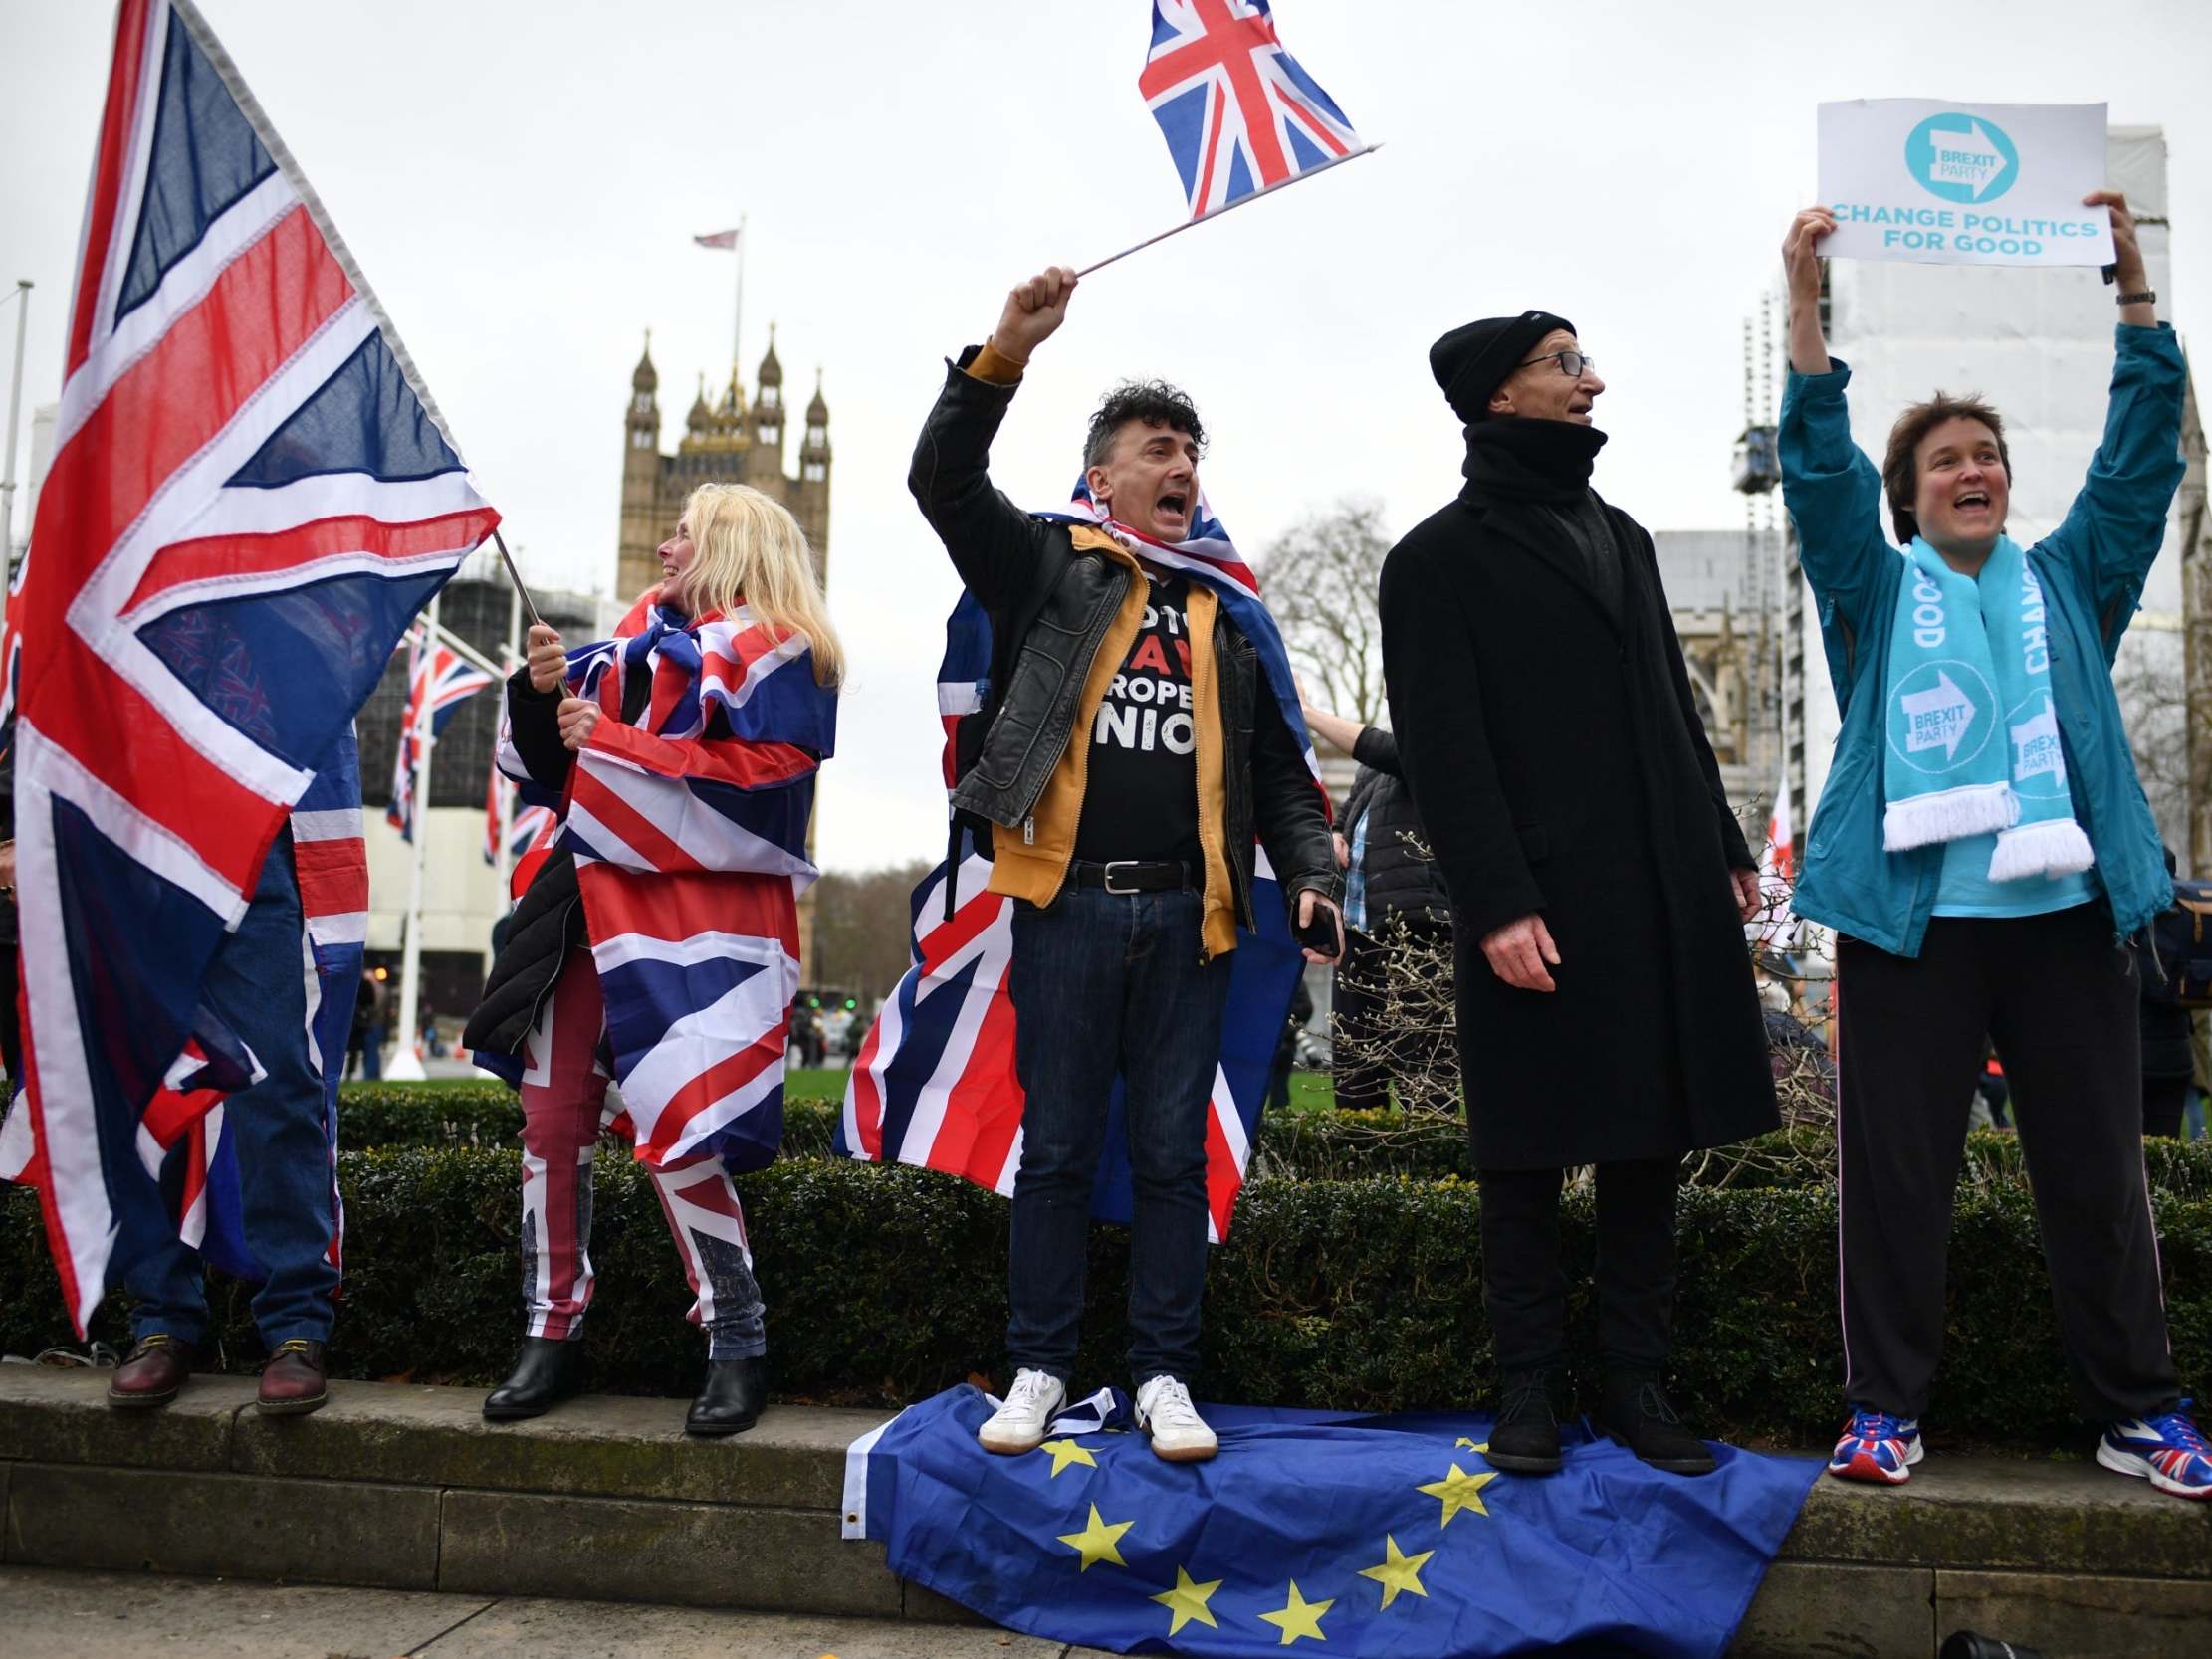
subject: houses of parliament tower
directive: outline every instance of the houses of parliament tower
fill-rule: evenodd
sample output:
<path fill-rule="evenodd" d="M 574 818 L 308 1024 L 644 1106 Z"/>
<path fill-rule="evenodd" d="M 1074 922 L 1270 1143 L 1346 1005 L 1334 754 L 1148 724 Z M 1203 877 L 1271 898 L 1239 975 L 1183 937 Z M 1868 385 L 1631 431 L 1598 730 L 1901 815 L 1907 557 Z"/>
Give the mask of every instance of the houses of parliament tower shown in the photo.
<path fill-rule="evenodd" d="M 829 477 L 832 456 L 827 434 L 828 413 L 818 379 L 805 415 L 796 476 L 783 472 L 787 422 L 781 369 L 772 325 L 769 349 L 757 368 L 757 393 L 749 408 L 735 365 L 718 404 L 710 405 L 702 384 L 685 420 L 685 433 L 673 455 L 660 452 L 659 377 L 647 345 L 632 375 L 632 394 L 626 414 L 618 559 L 614 592 L 625 603 L 660 578 L 656 548 L 673 530 L 687 496 L 697 484 L 735 481 L 755 487 L 789 509 L 808 538 L 819 573 L 826 577 L 829 530 Z"/>

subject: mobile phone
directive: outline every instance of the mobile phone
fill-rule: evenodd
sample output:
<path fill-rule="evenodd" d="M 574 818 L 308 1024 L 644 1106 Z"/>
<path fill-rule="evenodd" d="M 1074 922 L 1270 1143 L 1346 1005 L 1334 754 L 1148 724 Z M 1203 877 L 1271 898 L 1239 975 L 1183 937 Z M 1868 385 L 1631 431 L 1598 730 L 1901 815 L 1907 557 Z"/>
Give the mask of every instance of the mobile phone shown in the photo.
<path fill-rule="evenodd" d="M 1342 942 L 1337 912 L 1317 903 L 1310 923 L 1293 927 L 1293 936 L 1298 944 L 1327 956 L 1336 956 L 1342 954 Z"/>

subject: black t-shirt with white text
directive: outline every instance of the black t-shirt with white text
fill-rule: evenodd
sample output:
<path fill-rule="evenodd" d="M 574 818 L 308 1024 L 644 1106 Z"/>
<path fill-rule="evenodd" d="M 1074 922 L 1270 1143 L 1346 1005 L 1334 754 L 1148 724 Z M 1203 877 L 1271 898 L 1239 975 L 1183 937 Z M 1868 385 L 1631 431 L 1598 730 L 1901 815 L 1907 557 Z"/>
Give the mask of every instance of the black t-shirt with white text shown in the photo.
<path fill-rule="evenodd" d="M 1108 686 L 1091 726 L 1086 787 L 1074 855 L 1090 862 L 1183 860 L 1196 876 L 1201 867 L 1195 728 L 1187 616 L 1189 577 L 1146 574 L 1151 587 L 1139 632 L 1123 665 Z"/>

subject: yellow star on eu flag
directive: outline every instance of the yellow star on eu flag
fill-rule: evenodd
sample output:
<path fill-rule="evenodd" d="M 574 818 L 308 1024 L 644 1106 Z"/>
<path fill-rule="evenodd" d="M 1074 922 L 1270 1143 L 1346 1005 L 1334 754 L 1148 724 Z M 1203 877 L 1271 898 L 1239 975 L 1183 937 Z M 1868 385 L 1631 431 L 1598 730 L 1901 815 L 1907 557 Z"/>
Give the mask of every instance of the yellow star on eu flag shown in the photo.
<path fill-rule="evenodd" d="M 1083 1447 L 1071 1438 L 1043 1441 L 1038 1449 L 1050 1455 L 1052 1460 L 1051 1478 L 1055 1478 L 1071 1464 L 1078 1464 L 1096 1469 L 1097 1465 L 1089 1449 Z"/>
<path fill-rule="evenodd" d="M 1169 1608 L 1172 1614 L 1170 1637 L 1180 1632 L 1185 1623 L 1195 1619 L 1211 1627 L 1219 1628 L 1207 1605 L 1210 1595 L 1219 1588 L 1223 1580 L 1216 1580 L 1204 1583 L 1195 1583 L 1183 1566 L 1177 1566 L 1177 1583 L 1174 1589 L 1154 1595 L 1150 1599 Z"/>
<path fill-rule="evenodd" d="M 1261 1620 L 1276 1625 L 1282 1632 L 1280 1645 L 1289 1645 L 1297 1639 L 1308 1636 L 1318 1640 L 1326 1640 L 1320 1626 L 1321 1617 L 1333 1606 L 1333 1598 L 1309 1603 L 1301 1594 L 1294 1580 L 1288 1583 L 1288 1602 L 1282 1610 L 1257 1615 Z"/>
<path fill-rule="evenodd" d="M 1416 1490 L 1441 1500 L 1442 1507 L 1439 1527 L 1446 1526 L 1461 1509 L 1487 1516 L 1487 1511 L 1479 1495 L 1481 1488 L 1497 1477 L 1493 1471 L 1469 1476 L 1453 1461 L 1446 1477 L 1437 1482 L 1421 1486 Z"/>
<path fill-rule="evenodd" d="M 1419 1571 L 1435 1554 L 1431 1551 L 1408 1556 L 1403 1554 L 1392 1536 L 1386 1535 L 1387 1557 L 1385 1562 L 1360 1571 L 1360 1575 L 1376 1580 L 1383 1586 L 1381 1607 L 1387 1609 L 1402 1590 L 1426 1597 L 1427 1591 L 1418 1578 Z"/>
<path fill-rule="evenodd" d="M 1469 1450 L 1479 1454 L 1487 1453 L 1487 1443 L 1477 1443 L 1466 1437 L 1462 1436 L 1455 1441 L 1455 1447 Z"/>
<path fill-rule="evenodd" d="M 1104 1522 L 1095 1504 L 1089 1506 L 1088 1526 L 1081 1533 L 1059 1536 L 1059 1541 L 1075 1549 L 1082 1557 L 1080 1570 L 1087 1571 L 1090 1566 L 1103 1560 L 1119 1566 L 1127 1566 L 1118 1550 L 1118 1540 L 1134 1525 L 1133 1521 L 1110 1525 Z"/>

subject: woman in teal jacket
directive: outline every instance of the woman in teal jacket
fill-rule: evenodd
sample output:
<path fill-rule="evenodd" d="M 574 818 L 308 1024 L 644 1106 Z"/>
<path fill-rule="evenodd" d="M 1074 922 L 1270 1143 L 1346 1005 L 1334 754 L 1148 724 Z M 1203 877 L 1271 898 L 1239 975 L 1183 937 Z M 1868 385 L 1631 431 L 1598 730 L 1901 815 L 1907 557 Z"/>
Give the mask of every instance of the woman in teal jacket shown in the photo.
<path fill-rule="evenodd" d="M 2159 838 L 2134 770 L 2109 673 L 2184 471 L 2177 454 L 2186 369 L 2173 331 L 2157 322 L 2131 218 L 2118 193 L 2095 192 L 2086 203 L 2110 207 L 2121 310 L 2105 436 L 2063 525 L 2031 549 L 2004 534 L 2011 474 L 2001 415 L 1978 399 L 1936 396 L 1899 417 L 1880 473 L 1850 439 L 1847 365 L 1829 358 L 1819 318 L 1819 240 L 1836 226 L 1825 207 L 1799 213 L 1783 249 L 1792 305 L 1791 369 L 1779 432 L 1785 496 L 1816 599 L 1842 726 L 1793 903 L 1798 914 L 1838 930 L 1840 1292 L 1851 1420 L 1828 1467 L 1836 1476 L 1899 1485 L 1922 1455 L 1918 1421 L 1940 1353 L 1950 1209 L 1982 1037 L 1993 1036 L 2013 1083 L 2061 1328 L 2079 1398 L 2104 1427 L 2098 1462 L 2183 1498 L 2212 1498 L 2212 1456 L 2177 1394 L 2142 1163 L 2133 958 L 2124 941 L 2172 902 Z M 1882 535 L 1885 503 L 1902 554 Z"/>

